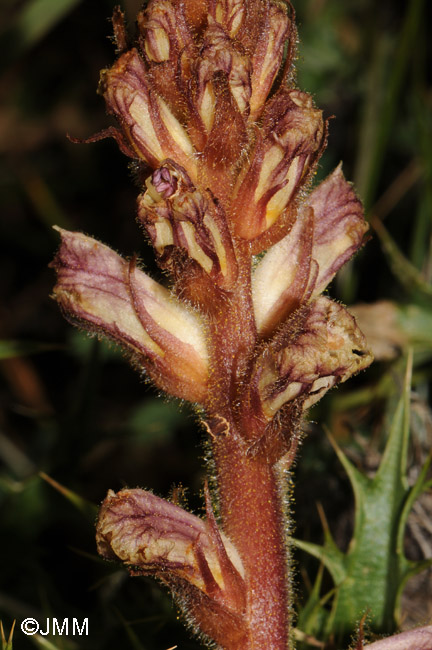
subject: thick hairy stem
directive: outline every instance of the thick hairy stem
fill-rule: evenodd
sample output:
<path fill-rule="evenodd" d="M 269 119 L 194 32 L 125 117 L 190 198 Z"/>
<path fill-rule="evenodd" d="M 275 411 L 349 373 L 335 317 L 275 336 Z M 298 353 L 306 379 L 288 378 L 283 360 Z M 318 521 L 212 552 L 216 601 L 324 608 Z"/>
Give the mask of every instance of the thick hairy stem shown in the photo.
<path fill-rule="evenodd" d="M 247 624 L 249 632 L 247 645 L 241 650 L 285 650 L 289 647 L 290 621 L 290 592 L 287 572 L 290 566 L 285 538 L 286 533 L 285 510 L 275 468 L 268 465 L 264 457 L 250 457 L 245 451 L 245 444 L 230 432 L 218 436 L 214 443 L 214 459 L 216 467 L 223 529 L 237 547 L 245 568 L 247 593 Z"/>
<path fill-rule="evenodd" d="M 219 311 L 213 321 L 211 337 L 214 346 L 212 403 L 214 418 L 209 423 L 213 446 L 213 457 L 218 488 L 222 528 L 236 546 L 244 565 L 247 595 L 246 622 L 248 633 L 246 645 L 239 650 L 286 650 L 289 646 L 289 625 L 290 611 L 287 569 L 289 562 L 287 547 L 285 543 L 286 521 L 277 471 L 264 454 L 251 454 L 250 432 L 241 430 L 240 426 L 247 426 L 248 418 L 238 416 L 243 384 L 249 381 L 249 360 L 253 354 L 257 341 L 250 285 L 250 256 L 247 248 L 237 250 L 240 273 L 237 292 Z"/>

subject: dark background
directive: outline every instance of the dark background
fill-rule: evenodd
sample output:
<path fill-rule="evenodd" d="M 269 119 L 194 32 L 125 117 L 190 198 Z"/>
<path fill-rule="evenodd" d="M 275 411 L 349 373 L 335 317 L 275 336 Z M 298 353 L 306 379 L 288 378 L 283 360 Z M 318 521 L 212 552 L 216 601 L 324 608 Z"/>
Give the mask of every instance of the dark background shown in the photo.
<path fill-rule="evenodd" d="M 107 0 L 2 0 L 0 7 L 0 195 L 1 199 L 0 244 L 0 618 L 8 632 L 13 620 L 31 616 L 43 622 L 47 617 L 89 619 L 89 637 L 52 638 L 55 648 L 138 649 L 195 648 L 165 592 L 152 579 L 129 578 L 123 568 L 101 561 L 94 550 L 94 504 L 100 503 L 108 489 L 139 485 L 167 497 L 174 486 L 184 486 L 190 507 L 200 513 L 203 470 L 201 434 L 190 408 L 160 396 L 126 363 L 119 352 L 79 332 L 66 323 L 50 297 L 55 275 L 47 268 L 59 243 L 51 225 L 85 231 L 126 255 L 138 252 L 150 273 L 157 274 L 151 254 L 134 219 L 137 186 L 126 160 L 112 140 L 86 145 L 70 144 L 65 135 L 86 138 L 111 123 L 96 90 L 100 69 L 109 66 L 115 57 L 109 20 L 114 3 Z M 331 119 L 329 143 L 318 174 L 322 178 L 343 159 L 345 176 L 353 180 L 369 214 L 382 218 L 401 251 L 429 284 L 432 275 L 431 238 L 432 192 L 432 95 L 427 38 L 427 1 L 305 0 L 295 3 L 299 21 L 298 81 Z M 357 464 L 373 470 L 386 400 L 391 391 L 377 392 L 384 376 L 397 372 L 397 361 L 377 364 L 341 390 L 339 403 L 331 396 L 313 413 L 296 473 L 296 535 L 319 542 L 322 535 L 315 504 L 320 499 L 339 544 L 346 546 L 350 535 L 352 501 L 349 486 L 317 421 L 326 422 L 348 448 L 360 427 L 362 444 L 355 444 Z M 331 294 L 349 305 L 384 298 L 430 310 L 430 298 L 392 270 L 376 235 L 333 284 Z M 429 403 L 431 358 L 427 354 L 420 358 L 416 391 L 421 408 L 425 449 L 432 439 Z M 35 647 L 39 642 L 16 629 L 14 650 Z M 427 609 L 432 615 L 431 594 L 420 582 L 413 590 Z M 131 31 L 140 2 L 124 1 Z M 73 493 L 62 494 L 38 474 L 43 471 Z M 355 397 L 361 389 L 368 391 L 363 403 Z M 298 568 L 300 602 L 304 573 Z M 345 409 L 352 393 L 355 408 Z M 415 560 L 422 555 L 413 543 Z"/>

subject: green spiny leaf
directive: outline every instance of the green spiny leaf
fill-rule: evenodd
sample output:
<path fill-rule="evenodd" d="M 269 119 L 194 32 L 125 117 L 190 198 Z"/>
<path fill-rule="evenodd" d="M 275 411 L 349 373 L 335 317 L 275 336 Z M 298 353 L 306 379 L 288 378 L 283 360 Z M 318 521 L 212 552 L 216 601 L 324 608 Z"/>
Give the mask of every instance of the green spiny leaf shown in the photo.
<path fill-rule="evenodd" d="M 330 440 L 350 480 L 355 498 L 355 519 L 353 535 L 347 552 L 343 553 L 337 548 L 324 521 L 325 545 L 321 546 L 293 539 L 293 545 L 318 558 L 329 571 L 335 583 L 335 594 L 326 627 L 327 633 L 334 632 L 339 639 L 347 635 L 365 613 L 369 612 L 370 628 L 378 632 L 391 632 L 395 629 L 399 598 L 403 587 L 409 577 L 432 563 L 414 563 L 407 560 L 403 553 L 403 538 L 408 516 L 414 502 L 428 486 L 427 476 L 430 460 L 425 464 L 415 485 L 410 488 L 407 481 L 407 454 L 409 439 L 409 422 L 412 357 L 412 352 L 408 358 L 403 390 L 392 416 L 389 434 L 379 469 L 373 478 L 368 478 L 357 470 L 330 436 Z M 317 597 L 313 592 L 309 610 L 317 603 Z"/>
<path fill-rule="evenodd" d="M 308 553 L 314 557 L 320 560 L 330 573 L 336 585 L 339 584 L 346 578 L 346 572 L 344 564 L 344 555 L 335 545 L 328 546 L 324 545 L 324 546 L 292 538 L 291 541 L 292 545 Z"/>

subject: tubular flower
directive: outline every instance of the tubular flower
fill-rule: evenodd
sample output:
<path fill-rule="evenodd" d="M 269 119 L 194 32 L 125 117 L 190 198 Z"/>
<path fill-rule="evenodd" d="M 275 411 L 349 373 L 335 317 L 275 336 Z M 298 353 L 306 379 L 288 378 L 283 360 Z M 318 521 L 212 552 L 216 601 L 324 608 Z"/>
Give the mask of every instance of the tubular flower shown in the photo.
<path fill-rule="evenodd" d="M 350 184 L 345 180 L 340 165 L 339 167 L 310 194 L 302 206 L 296 222 L 286 237 L 270 249 L 261 260 L 253 274 L 253 295 L 255 316 L 259 333 L 264 335 L 275 330 L 285 319 L 291 313 L 302 304 L 317 296 L 323 291 L 339 269 L 361 246 L 368 226 L 363 217 L 363 209 Z"/>
<path fill-rule="evenodd" d="M 220 526 L 216 524 L 208 495 L 206 521 L 141 489 L 109 493 L 102 507 L 98 524 L 98 547 L 102 556 L 124 562 L 135 574 L 153 574 L 170 586 L 200 630 L 225 650 L 282 649 L 290 646 L 287 567 L 280 489 L 275 485 L 275 463 L 294 448 L 300 415 L 332 387 L 370 364 L 372 357 L 356 322 L 344 307 L 321 295 L 340 267 L 361 247 L 367 229 L 360 202 L 339 168 L 308 194 L 309 184 L 327 139 L 327 124 L 311 97 L 294 86 L 292 69 L 296 38 L 293 8 L 276 0 L 151 0 L 138 17 L 136 46 L 129 49 L 121 11 L 115 11 L 113 22 L 119 57 L 110 69 L 102 71 L 99 91 L 119 124 L 90 139 L 114 135 L 122 151 L 136 161 L 142 186 L 138 199 L 138 219 L 155 250 L 158 264 L 172 276 L 172 290 L 165 289 L 131 262 L 88 236 L 60 230 L 61 245 L 53 265 L 59 277 L 53 295 L 70 321 L 119 343 L 161 390 L 204 406 L 220 492 Z M 256 265 L 252 256 L 263 253 Z"/>
<path fill-rule="evenodd" d="M 206 344 L 199 316 L 171 296 L 168 291 L 137 268 L 134 262 L 127 262 L 108 247 L 85 235 L 58 229 L 62 238 L 62 244 L 52 265 L 58 273 L 57 284 L 54 289 L 54 296 L 67 318 L 83 327 L 106 336 L 124 347 L 136 365 L 144 367 L 156 384 L 174 395 L 193 401 L 205 402 L 208 363 Z"/>
<path fill-rule="evenodd" d="M 176 249 L 184 250 L 193 261 L 219 285 L 228 288 L 237 277 L 237 265 L 233 245 L 224 213 L 209 191 L 199 191 L 194 187 L 184 169 L 176 165 L 171 161 L 165 161 L 164 165 L 156 170 L 146 182 L 147 191 L 138 198 L 138 218 L 145 227 L 156 251 L 160 256 L 159 260 L 162 265 L 169 267 L 180 257 L 175 255 Z"/>
<path fill-rule="evenodd" d="M 258 390 L 264 415 L 270 420 L 285 403 L 301 396 L 303 409 L 309 408 L 321 398 L 325 392 L 338 383 L 346 380 L 353 374 L 366 367 L 372 362 L 372 356 L 367 348 L 366 341 L 356 324 L 354 319 L 345 308 L 325 297 L 320 297 L 311 304 L 296 333 L 290 332 L 290 344 L 278 343 L 269 348 L 257 364 L 257 374 Z"/>
<path fill-rule="evenodd" d="M 277 219 L 288 205 L 302 184 L 302 180 L 315 161 L 323 142 L 324 130 L 321 112 L 313 107 L 311 96 L 296 90 L 291 90 L 277 96 L 264 111 L 262 129 L 258 132 L 250 163 L 239 176 L 234 192 L 233 203 L 237 206 L 235 224 L 237 233 L 245 239 L 253 239 L 269 228 Z"/>
<path fill-rule="evenodd" d="M 244 591 L 244 571 L 241 560 L 233 544 L 218 528 L 209 508 L 206 521 L 187 512 L 178 506 L 143 490 L 137 489 L 124 489 L 117 494 L 109 492 L 100 510 L 97 535 L 98 552 L 105 558 L 121 560 L 129 567 L 133 575 L 155 574 L 175 591 L 183 591 L 193 608 L 191 614 L 202 623 L 206 620 L 203 631 L 215 637 L 215 632 L 210 622 L 213 614 L 227 621 L 221 628 L 232 628 L 235 623 L 237 627 L 234 637 L 241 639 L 244 635 L 243 615 L 245 606 Z M 193 607 L 194 602 L 200 602 L 200 607 Z"/>

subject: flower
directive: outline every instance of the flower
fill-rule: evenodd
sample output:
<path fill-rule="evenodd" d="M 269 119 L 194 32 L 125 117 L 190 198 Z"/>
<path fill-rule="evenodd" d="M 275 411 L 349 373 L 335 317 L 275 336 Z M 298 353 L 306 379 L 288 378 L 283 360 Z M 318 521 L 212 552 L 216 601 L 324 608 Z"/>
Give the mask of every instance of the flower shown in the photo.
<path fill-rule="evenodd" d="M 345 179 L 340 165 L 306 199 L 290 232 L 264 255 L 255 269 L 252 278 L 252 289 L 255 318 L 259 335 L 269 341 L 256 361 L 247 404 L 253 404 L 254 415 L 268 422 L 284 407 L 299 402 L 303 411 L 315 404 L 329 389 L 370 365 L 373 359 L 366 340 L 353 318 L 344 307 L 320 295 L 339 269 L 362 245 L 368 225 L 364 220 L 362 206 L 352 187 Z"/>
<path fill-rule="evenodd" d="M 290 324 L 293 329 L 289 334 L 288 341 L 278 341 L 266 350 L 258 362 L 255 379 L 263 413 L 268 420 L 272 419 L 282 406 L 296 398 L 300 398 L 303 411 L 316 403 L 328 390 L 370 364 L 373 358 L 367 346 L 366 340 L 356 324 L 354 319 L 345 308 L 325 297 L 321 296 L 311 304 L 304 314 L 298 315 L 298 321 Z"/>
<path fill-rule="evenodd" d="M 57 272 L 57 283 L 54 289 L 54 296 L 66 317 L 74 323 L 107 337 L 119 344 L 129 353 L 135 365 L 146 370 L 156 385 L 178 397 L 198 402 L 205 402 L 208 367 L 208 357 L 202 322 L 197 314 L 178 301 L 164 288 L 139 269 L 134 261 L 127 262 L 108 247 L 83 234 L 70 232 L 57 228 L 62 239 L 60 248 L 52 265 Z"/>
<path fill-rule="evenodd" d="M 138 200 L 138 219 L 155 250 L 159 265 L 172 276 L 172 294 L 137 267 L 135 259 L 128 261 L 90 237 L 60 230 L 62 243 L 53 264 L 58 274 L 54 295 L 68 319 L 122 345 L 137 366 L 144 369 L 157 386 L 171 394 L 203 405 L 215 456 L 220 493 L 221 517 L 227 537 L 218 527 L 206 489 L 206 521 L 175 505 L 140 489 L 109 493 L 101 508 L 97 530 L 98 550 L 103 557 L 123 561 L 134 575 L 153 574 L 172 588 L 198 629 L 222 648 L 263 647 L 271 631 L 271 647 L 287 647 L 288 613 L 283 524 L 274 466 L 289 450 L 292 461 L 301 414 L 331 388 L 367 366 L 373 360 L 364 337 L 346 308 L 321 295 L 338 270 L 362 244 L 367 228 L 359 199 L 339 168 L 308 194 L 310 182 L 327 140 L 327 123 L 311 96 L 295 87 L 292 73 L 296 36 L 292 6 L 273 0 L 151 0 L 138 17 L 138 39 L 129 50 L 121 11 L 115 10 L 113 21 L 119 56 L 112 68 L 102 71 L 99 91 L 119 124 L 90 139 L 114 135 L 122 151 L 134 160 L 142 186 Z M 261 508 L 264 524 L 259 531 L 255 518 Z M 263 253 L 256 264 L 252 256 Z"/>
<path fill-rule="evenodd" d="M 178 506 L 141 489 L 123 489 L 119 493 L 109 492 L 100 509 L 97 527 L 97 543 L 99 553 L 107 559 L 118 559 L 129 567 L 132 575 L 155 575 L 174 591 L 182 594 L 183 601 L 187 601 L 188 613 L 200 624 L 202 631 L 217 641 L 219 638 L 239 641 L 245 634 L 243 615 L 245 607 L 244 571 L 241 560 L 233 544 L 218 528 L 212 513 L 209 497 L 207 491 L 207 521 L 194 516 Z"/>
<path fill-rule="evenodd" d="M 218 285 L 228 289 L 237 278 L 237 264 L 232 241 L 223 209 L 216 201 L 209 190 L 203 191 L 195 188 L 185 170 L 171 161 L 165 161 L 164 165 L 158 168 L 146 182 L 147 190 L 138 198 L 138 218 L 145 227 L 156 251 L 160 256 L 160 264 L 169 267 L 177 263 L 180 267 L 184 266 L 184 257 L 178 252 L 184 252 Z"/>
<path fill-rule="evenodd" d="M 278 94 L 268 105 L 264 111 L 262 128 L 257 132 L 255 144 L 249 165 L 245 166 L 240 174 L 234 191 L 233 202 L 235 206 L 235 222 L 236 234 L 247 240 L 254 239 L 271 227 L 288 205 L 303 184 L 308 172 L 313 166 L 323 145 L 325 132 L 321 111 L 313 107 L 312 98 L 308 95 L 297 90 L 289 90 Z"/>
<path fill-rule="evenodd" d="M 155 167 L 166 158 L 174 158 L 187 169 L 192 177 L 196 177 L 196 166 L 193 147 L 185 129 L 172 112 L 166 101 L 155 93 L 148 81 L 146 67 L 137 50 L 134 48 L 122 55 L 111 69 L 101 71 L 100 92 L 104 95 L 108 108 L 122 123 L 122 135 L 129 145 L 134 156 Z"/>
<path fill-rule="evenodd" d="M 330 176 L 311 192 L 303 204 L 296 221 L 288 234 L 265 254 L 254 271 L 253 278 L 253 295 L 255 316 L 259 333 L 265 336 L 272 332 L 297 308 L 317 296 L 324 290 L 335 274 L 362 245 L 368 226 L 363 216 L 363 208 L 352 187 L 345 179 L 340 164 Z"/>

